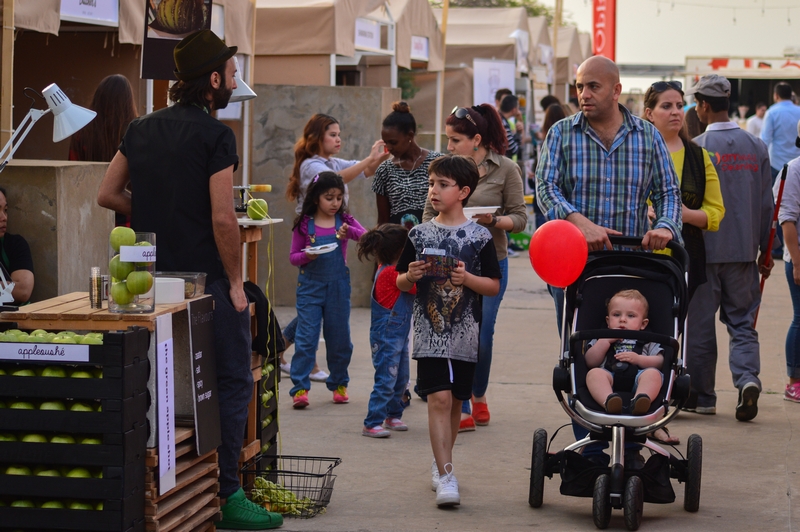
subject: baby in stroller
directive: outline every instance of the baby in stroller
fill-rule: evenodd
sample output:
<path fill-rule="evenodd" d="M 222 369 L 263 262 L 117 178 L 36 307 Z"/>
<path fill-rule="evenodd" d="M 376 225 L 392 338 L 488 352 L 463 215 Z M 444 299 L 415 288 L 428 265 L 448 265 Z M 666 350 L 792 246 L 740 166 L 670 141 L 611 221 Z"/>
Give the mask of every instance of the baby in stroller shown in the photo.
<path fill-rule="evenodd" d="M 635 394 L 629 405 L 629 412 L 633 415 L 644 415 L 650 408 L 651 403 L 659 393 L 663 382 L 663 375 L 660 370 L 663 364 L 663 350 L 660 344 L 629 339 L 600 338 L 589 341 L 589 347 L 585 354 L 586 366 L 591 368 L 587 373 L 586 384 L 591 396 L 598 404 L 603 405 L 608 414 L 621 414 L 623 409 L 623 398 L 616 390 L 630 391 Z M 648 324 L 648 301 L 638 290 L 628 289 L 617 292 L 608 300 L 606 321 L 609 329 L 628 330 L 644 330 Z"/>

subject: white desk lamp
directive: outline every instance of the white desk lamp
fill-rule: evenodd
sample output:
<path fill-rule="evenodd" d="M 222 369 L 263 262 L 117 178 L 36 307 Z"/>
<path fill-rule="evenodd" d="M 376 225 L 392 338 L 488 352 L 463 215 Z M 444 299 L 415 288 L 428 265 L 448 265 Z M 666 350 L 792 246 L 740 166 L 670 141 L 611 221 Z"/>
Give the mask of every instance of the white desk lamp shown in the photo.
<path fill-rule="evenodd" d="M 52 111 L 54 116 L 53 142 L 59 142 L 67 138 L 85 126 L 96 116 L 95 112 L 73 104 L 60 88 L 55 84 L 51 84 L 43 90 L 42 96 L 30 87 L 25 89 L 26 94 L 32 101 L 31 108 L 0 153 L 0 172 L 2 172 L 17 149 L 30 131 L 34 124 L 45 115 Z M 14 299 L 12 293 L 15 284 L 6 277 L 1 267 L 0 269 L 0 303 L 13 303 Z M 29 95 L 27 90 L 46 100 L 49 108 L 45 110 L 34 109 L 35 99 Z"/>
<path fill-rule="evenodd" d="M 237 85 L 237 88 L 233 90 L 232 94 L 229 100 L 230 103 L 240 102 L 256 98 L 256 94 L 241 78 L 238 60 L 234 55 L 236 70 L 234 77 Z"/>

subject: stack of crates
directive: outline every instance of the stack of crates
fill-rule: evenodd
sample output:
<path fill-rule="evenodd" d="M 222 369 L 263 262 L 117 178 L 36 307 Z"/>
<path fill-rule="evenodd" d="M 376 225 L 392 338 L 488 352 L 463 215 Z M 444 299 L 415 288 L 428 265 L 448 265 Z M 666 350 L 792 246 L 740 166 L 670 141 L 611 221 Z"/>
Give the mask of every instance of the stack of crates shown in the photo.
<path fill-rule="evenodd" d="M 135 327 L 125 332 L 105 333 L 102 345 L 89 345 L 89 362 L 71 363 L 0 360 L 0 404 L 0 482 L 0 529 L 33 531 L 58 530 L 136 532 L 145 531 L 144 512 L 145 456 L 148 431 L 146 416 L 149 399 L 147 388 L 149 365 L 147 355 L 149 334 L 146 329 Z M 63 369 L 66 377 L 41 376 L 45 367 L 49 367 L 48 375 Z"/>

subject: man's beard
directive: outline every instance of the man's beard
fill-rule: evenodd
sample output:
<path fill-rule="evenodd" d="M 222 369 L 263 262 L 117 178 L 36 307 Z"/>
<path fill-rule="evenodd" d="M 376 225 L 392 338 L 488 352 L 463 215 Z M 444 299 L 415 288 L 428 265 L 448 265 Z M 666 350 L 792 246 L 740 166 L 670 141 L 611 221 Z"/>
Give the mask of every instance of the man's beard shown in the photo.
<path fill-rule="evenodd" d="M 226 108 L 232 95 L 233 90 L 228 88 L 226 85 L 226 80 L 222 77 L 220 88 L 213 90 L 212 96 L 212 100 L 215 110 L 218 110 Z"/>

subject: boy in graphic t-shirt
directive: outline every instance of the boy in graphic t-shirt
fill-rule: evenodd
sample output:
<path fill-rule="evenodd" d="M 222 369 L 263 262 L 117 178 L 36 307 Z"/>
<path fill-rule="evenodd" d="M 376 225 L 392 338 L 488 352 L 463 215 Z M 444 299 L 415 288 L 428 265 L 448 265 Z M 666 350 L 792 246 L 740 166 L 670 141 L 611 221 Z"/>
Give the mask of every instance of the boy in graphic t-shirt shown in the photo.
<path fill-rule="evenodd" d="M 479 180 L 478 169 L 472 160 L 463 156 L 449 155 L 437 159 L 430 164 L 428 197 L 438 214 L 436 218 L 411 229 L 405 247 L 396 267 L 398 289 L 408 292 L 415 284 L 418 292 L 414 302 L 414 340 L 413 357 L 417 362 L 419 392 L 427 397 L 430 436 L 434 457 L 432 465 L 432 488 L 436 490 L 436 504 L 441 507 L 460 505 L 460 497 L 452 463 L 452 450 L 458 432 L 462 402 L 471 397 L 474 372 L 477 361 L 481 300 L 480 295 L 491 296 L 498 294 L 501 275 L 491 234 L 489 230 L 464 217 L 463 208 Z"/>

